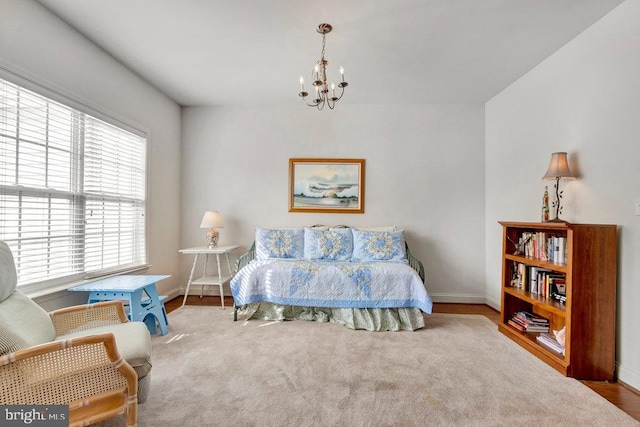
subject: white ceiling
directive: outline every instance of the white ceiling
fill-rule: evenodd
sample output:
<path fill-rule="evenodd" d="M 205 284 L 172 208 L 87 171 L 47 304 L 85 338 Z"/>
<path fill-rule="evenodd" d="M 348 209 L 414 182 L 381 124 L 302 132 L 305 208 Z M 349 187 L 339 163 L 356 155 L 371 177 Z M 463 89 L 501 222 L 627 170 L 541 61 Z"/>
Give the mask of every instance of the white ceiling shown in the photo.
<path fill-rule="evenodd" d="M 623 0 L 328 0 L 324 1 L 290 0 L 38 0 L 42 4 L 128 67 L 181 105 L 288 105 L 302 102 L 297 96 L 301 74 L 308 81 L 314 62 L 320 58 L 322 36 L 315 31 L 318 24 L 328 22 L 335 28 L 327 37 L 326 58 L 329 62 L 329 78 L 338 79 L 338 67 L 344 65 L 346 80 L 350 83 L 342 103 L 365 104 L 482 103 L 491 98 L 618 5 Z"/>

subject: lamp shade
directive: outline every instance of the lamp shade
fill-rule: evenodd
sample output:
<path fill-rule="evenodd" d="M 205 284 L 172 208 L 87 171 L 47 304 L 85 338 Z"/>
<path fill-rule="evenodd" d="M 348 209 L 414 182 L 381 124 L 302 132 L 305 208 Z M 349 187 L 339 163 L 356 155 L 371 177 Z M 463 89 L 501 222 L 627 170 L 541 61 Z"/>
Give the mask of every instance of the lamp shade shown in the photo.
<path fill-rule="evenodd" d="M 205 229 L 220 228 L 224 228 L 222 219 L 220 213 L 217 211 L 206 211 L 203 216 L 202 221 L 199 227 Z"/>
<path fill-rule="evenodd" d="M 551 180 L 559 178 L 563 178 L 568 179 L 575 178 L 569 167 L 566 152 L 556 152 L 551 154 L 552 155 L 548 170 L 542 178 L 544 180 Z"/>

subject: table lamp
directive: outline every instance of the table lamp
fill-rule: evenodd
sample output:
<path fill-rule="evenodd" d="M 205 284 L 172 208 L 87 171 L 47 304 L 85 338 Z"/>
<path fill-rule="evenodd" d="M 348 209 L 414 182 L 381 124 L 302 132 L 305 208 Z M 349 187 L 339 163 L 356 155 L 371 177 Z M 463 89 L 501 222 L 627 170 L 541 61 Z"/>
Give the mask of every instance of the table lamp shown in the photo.
<path fill-rule="evenodd" d="M 207 242 L 209 248 L 213 248 L 217 247 L 219 238 L 219 233 L 217 228 L 224 228 L 223 224 L 222 219 L 218 211 L 205 211 L 202 221 L 199 227 L 203 229 L 208 229 L 207 236 Z"/>
<path fill-rule="evenodd" d="M 575 178 L 569 167 L 567 159 L 567 152 L 554 152 L 552 155 L 549 167 L 542 179 L 545 180 L 556 180 L 555 187 L 556 199 L 551 206 L 555 208 L 555 217 L 548 222 L 568 222 L 559 218 L 559 215 L 562 211 L 562 207 L 560 201 L 563 192 L 559 190 L 559 179 L 565 179 L 567 180 Z"/>

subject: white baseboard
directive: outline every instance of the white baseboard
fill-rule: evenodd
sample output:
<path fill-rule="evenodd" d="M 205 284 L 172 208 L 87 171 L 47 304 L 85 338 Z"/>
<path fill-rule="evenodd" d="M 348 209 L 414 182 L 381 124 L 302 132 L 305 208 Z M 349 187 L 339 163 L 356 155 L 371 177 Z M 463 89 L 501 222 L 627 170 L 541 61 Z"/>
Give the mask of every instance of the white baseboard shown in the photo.
<path fill-rule="evenodd" d="M 203 290 L 201 285 L 192 285 L 189 291 L 189 295 L 195 295 L 200 296 L 201 294 L 205 296 L 219 296 L 220 294 L 218 285 L 205 285 Z M 186 285 L 175 288 L 165 294 L 169 297 L 167 298 L 171 299 L 180 296 L 184 296 Z M 231 296 L 232 294 L 229 285 L 225 284 L 223 287 L 223 292 L 225 296 Z"/>
<path fill-rule="evenodd" d="M 501 307 L 501 302 L 499 301 L 497 301 L 491 298 L 485 297 L 485 304 L 497 311 L 500 311 Z"/>
<path fill-rule="evenodd" d="M 455 303 L 478 304 L 485 304 L 485 295 L 472 295 L 450 294 L 442 294 L 430 294 L 430 295 L 434 303 Z"/>
<path fill-rule="evenodd" d="M 629 370 L 623 367 L 616 361 L 617 377 L 618 379 L 636 390 L 640 390 L 640 374 Z"/>
<path fill-rule="evenodd" d="M 168 292 L 166 292 L 166 294 L 169 300 L 176 298 L 183 295 L 184 294 L 183 289 L 182 287 L 178 287 L 173 289 Z"/>

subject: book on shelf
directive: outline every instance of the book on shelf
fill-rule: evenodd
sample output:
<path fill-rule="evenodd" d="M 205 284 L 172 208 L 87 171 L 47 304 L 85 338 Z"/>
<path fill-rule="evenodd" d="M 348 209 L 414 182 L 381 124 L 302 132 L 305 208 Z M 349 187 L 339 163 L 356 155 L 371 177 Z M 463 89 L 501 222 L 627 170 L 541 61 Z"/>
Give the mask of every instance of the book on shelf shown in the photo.
<path fill-rule="evenodd" d="M 548 333 L 542 333 L 536 337 L 536 340 L 547 347 L 556 352 L 564 355 L 565 351 L 564 346 L 557 341 L 553 335 L 547 332 Z"/>
<path fill-rule="evenodd" d="M 512 318 L 507 321 L 509 325 L 522 332 L 532 333 L 549 332 L 549 327 L 547 326 L 530 325 L 526 325 L 519 321 L 515 318 Z"/>
<path fill-rule="evenodd" d="M 532 266 L 522 263 L 514 262 L 512 269 L 512 279 L 510 283 L 511 286 L 538 295 L 545 297 L 550 297 L 554 293 L 565 295 L 565 290 L 566 278 L 564 274 L 556 272 L 546 268 Z"/>
<path fill-rule="evenodd" d="M 522 310 L 514 313 L 514 317 L 516 317 L 522 321 L 528 324 L 532 324 L 547 325 L 549 324 L 549 320 L 543 317 L 533 313 L 526 311 Z"/>
<path fill-rule="evenodd" d="M 533 266 L 529 267 L 530 272 L 529 277 L 529 287 L 528 291 L 532 293 L 537 293 L 538 287 L 538 272 L 539 268 L 537 267 Z"/>
<path fill-rule="evenodd" d="M 551 274 L 555 274 L 550 270 L 545 268 L 537 267 L 530 267 L 530 292 L 534 294 L 541 295 L 545 296 L 547 293 L 547 289 L 549 285 L 548 280 Z"/>
<path fill-rule="evenodd" d="M 550 246 L 548 252 L 549 261 L 558 264 L 566 264 L 567 242 L 566 237 L 562 236 L 552 236 L 550 242 Z"/>
<path fill-rule="evenodd" d="M 557 293 L 558 287 L 561 283 L 563 291 L 564 290 L 564 286 L 566 279 L 564 275 L 559 273 L 551 272 L 547 272 L 542 279 L 544 284 L 542 291 L 542 295 L 546 297 L 550 296 L 554 291 Z"/>
<path fill-rule="evenodd" d="M 514 328 L 522 332 L 526 332 L 526 327 L 513 319 L 509 319 L 507 323 Z"/>
<path fill-rule="evenodd" d="M 533 294 L 540 295 L 544 297 L 550 297 L 554 292 L 561 295 L 565 295 L 565 288 L 566 278 L 563 274 L 544 268 L 532 266 L 526 266 L 520 263 L 517 268 L 518 287 Z"/>
<path fill-rule="evenodd" d="M 523 332 L 549 332 L 549 321 L 545 318 L 526 311 L 520 311 L 515 313 L 508 321 L 508 324 L 512 326 L 516 329 Z"/>
<path fill-rule="evenodd" d="M 554 275 L 549 277 L 549 289 L 550 293 L 556 293 L 563 296 L 566 295 L 566 278 L 562 275 Z"/>
<path fill-rule="evenodd" d="M 539 259 L 537 260 L 546 261 L 558 264 L 566 264 L 567 244 L 567 240 L 565 236 L 549 235 L 545 232 L 540 231 L 536 232 L 523 232 L 519 239 L 519 244 L 524 246 L 524 256 Z"/>
<path fill-rule="evenodd" d="M 561 303 L 561 304 L 565 304 L 566 302 L 566 296 L 553 292 L 550 297 L 555 300 Z"/>

